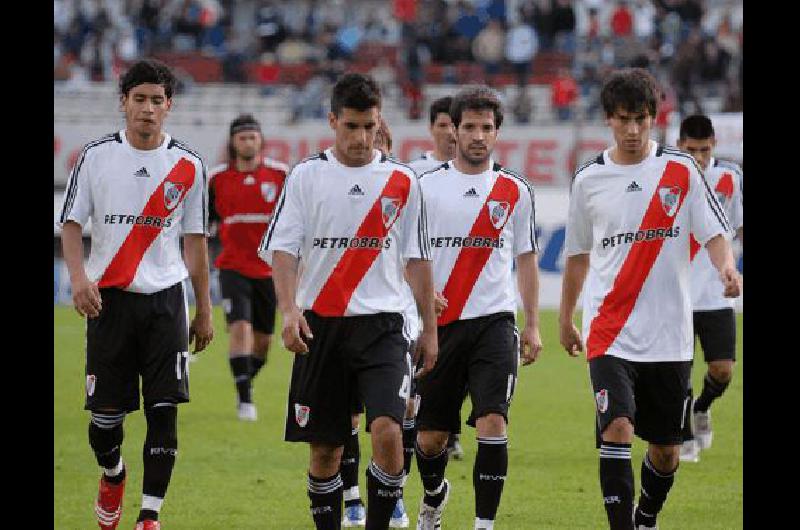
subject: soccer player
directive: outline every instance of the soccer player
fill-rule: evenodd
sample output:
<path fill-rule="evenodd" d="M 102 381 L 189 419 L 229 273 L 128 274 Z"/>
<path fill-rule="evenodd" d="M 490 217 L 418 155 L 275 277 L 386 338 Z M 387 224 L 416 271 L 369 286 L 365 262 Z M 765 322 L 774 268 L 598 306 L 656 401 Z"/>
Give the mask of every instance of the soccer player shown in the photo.
<path fill-rule="evenodd" d="M 435 290 L 442 292 L 447 304 L 437 321 L 441 355 L 432 371 L 418 381 L 420 404 L 417 419 L 416 460 L 425 492 L 421 501 L 417 529 L 432 530 L 440 528 L 443 511 L 451 493 L 445 470 L 448 460 L 446 445 L 449 434 L 461 431 L 460 410 L 467 393 L 471 396 L 472 410 L 467 423 L 476 428 L 478 447 L 473 470 L 475 497 L 475 529 L 492 529 L 508 468 L 507 437 L 508 412 L 516 381 L 520 352 L 525 366 L 536 360 L 542 347 L 538 325 L 538 273 L 533 190 L 527 180 L 492 161 L 491 157 L 503 118 L 503 109 L 496 95 L 486 86 L 465 89 L 454 96 L 450 110 L 455 131 L 457 147 L 454 160 L 421 175 L 420 181 L 430 214 L 428 227 L 434 263 Z M 516 305 L 512 266 L 516 258 L 518 286 L 524 305 L 525 325 L 520 335 L 515 325 Z"/>
<path fill-rule="evenodd" d="M 444 163 L 453 159 L 455 155 L 456 143 L 452 122 L 449 112 L 452 101 L 451 95 L 434 100 L 429 109 L 429 132 L 436 148 L 432 151 L 427 151 L 419 158 L 408 163 L 419 175 L 440 166 Z M 451 457 L 457 460 L 463 459 L 464 452 L 460 442 L 458 433 L 451 433 L 447 443 L 448 452 Z M 413 442 L 416 437 L 416 429 L 410 422 L 404 426 L 404 440 L 410 440 L 410 446 L 404 449 L 413 454 Z M 440 293 L 436 293 L 437 311 L 444 307 L 446 302 Z M 416 399 L 416 395 L 412 392 L 412 404 Z"/>
<path fill-rule="evenodd" d="M 432 277 L 425 208 L 415 172 L 373 148 L 380 117 L 381 95 L 373 78 L 359 74 L 346 74 L 337 81 L 332 92 L 329 122 L 335 136 L 334 146 L 297 164 L 288 177 L 276 211 L 259 247 L 259 255 L 272 265 L 279 308 L 283 316 L 282 338 L 288 350 L 296 353 L 287 405 L 286 441 L 310 443 L 308 486 L 312 517 L 318 529 L 340 528 L 343 491 L 339 469 L 343 446 L 352 432 L 351 416 L 354 400 L 364 403 L 374 456 L 366 470 L 368 495 L 366 523 L 367 529 L 386 529 L 397 500 L 402 496 L 403 462 L 401 427 L 412 378 L 407 342 L 403 335 L 404 273 L 414 293 L 425 329 L 417 340 L 424 364 L 418 375 L 429 372 L 436 360 L 437 348 Z M 298 258 L 304 265 L 298 282 Z"/>
<path fill-rule="evenodd" d="M 693 394 L 690 379 L 689 392 L 690 404 L 687 408 L 684 423 L 684 442 L 681 449 L 681 460 L 695 462 L 699 461 L 699 451 L 711 447 L 712 437 L 710 409 L 712 402 L 722 395 L 731 381 L 735 359 L 736 324 L 733 299 L 722 297 L 723 290 L 707 251 L 699 246 L 695 239 L 691 238 L 691 257 L 690 280 L 692 298 L 694 334 L 699 338 L 705 361 L 708 365 L 701 394 L 692 407 L 691 400 Z M 709 186 L 714 192 L 739 240 L 743 242 L 743 215 L 742 172 L 737 164 L 712 157 L 716 141 L 712 122 L 707 116 L 693 115 L 682 120 L 677 147 L 693 156 L 702 171 Z"/>
<path fill-rule="evenodd" d="M 62 227 L 62 246 L 71 281 L 75 310 L 86 319 L 86 409 L 92 413 L 87 437 L 102 470 L 95 510 L 100 529 L 115 529 L 119 522 L 127 469 L 121 457 L 124 415 L 139 409 L 139 379 L 140 375 L 147 430 L 143 453 L 143 495 L 136 530 L 160 529 L 159 516 L 177 454 L 177 404 L 189 401 L 188 358 L 192 340 L 195 353 L 203 350 L 213 338 L 211 307 L 208 279 L 206 168 L 200 156 L 162 130 L 171 105 L 176 79 L 166 65 L 150 59 L 135 63 L 120 79 L 120 102 L 125 114 L 125 129 L 86 144 L 71 174 L 58 224 Z M 190 323 L 183 281 L 189 274 L 197 302 L 195 317 Z M 83 262 L 82 227 L 91 220 L 91 245 L 87 267 Z M 186 265 L 178 245 L 182 234 Z"/>
<path fill-rule="evenodd" d="M 266 362 L 273 334 L 276 304 L 271 268 L 258 257 L 257 249 L 274 209 L 289 168 L 283 163 L 261 156 L 262 136 L 260 124 L 250 114 L 244 114 L 231 121 L 229 135 L 229 163 L 211 170 L 209 189 L 209 209 L 212 228 L 217 227 L 222 249 L 214 263 L 220 272 L 219 278 L 228 330 L 230 334 L 229 361 L 237 392 L 238 416 L 240 420 L 253 421 L 257 420 L 257 411 L 251 395 L 251 382 Z"/>
<path fill-rule="evenodd" d="M 565 245 L 567 258 L 562 283 L 562 296 L 559 319 L 561 344 L 572 357 L 585 349 L 596 403 L 600 486 L 611 529 L 652 529 L 667 497 L 678 466 L 683 414 L 693 352 L 689 284 L 689 234 L 693 234 L 706 249 L 723 285 L 725 296 L 738 296 L 741 283 L 726 236 L 730 224 L 690 155 L 657 144 L 649 138 L 659 98 L 654 78 L 643 69 L 626 69 L 614 72 L 601 88 L 601 101 L 615 144 L 576 171 L 572 184 Z M 641 493 L 633 522 L 634 480 L 630 457 L 634 433 L 649 443 L 641 468 Z M 573 323 L 573 313 L 585 279 L 582 334 Z"/>

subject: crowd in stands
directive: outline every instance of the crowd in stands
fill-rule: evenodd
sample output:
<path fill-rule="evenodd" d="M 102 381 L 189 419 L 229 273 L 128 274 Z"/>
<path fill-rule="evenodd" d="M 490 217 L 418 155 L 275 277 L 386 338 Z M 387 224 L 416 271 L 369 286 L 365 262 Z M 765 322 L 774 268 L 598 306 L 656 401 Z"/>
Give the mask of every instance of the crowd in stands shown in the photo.
<path fill-rule="evenodd" d="M 91 81 L 114 80 L 129 62 L 143 56 L 163 57 L 185 74 L 186 82 L 218 81 L 259 84 L 266 95 L 279 85 L 296 85 L 292 100 L 296 120 L 325 116 L 321 102 L 338 74 L 351 69 L 370 72 L 391 96 L 405 101 L 411 118 L 423 116 L 422 92 L 425 85 L 482 82 L 495 86 L 550 85 L 553 110 L 559 120 L 573 120 L 578 102 L 584 102 L 583 115 L 587 120 L 600 118 L 598 92 L 603 77 L 613 68 L 636 65 L 651 69 L 663 87 L 665 111 L 699 112 L 710 98 L 718 101 L 718 111 L 742 111 L 742 1 L 725 0 L 313 0 L 54 0 L 54 80 L 78 86 Z M 511 107 L 517 122 L 534 122 L 528 91 L 518 89 Z"/>

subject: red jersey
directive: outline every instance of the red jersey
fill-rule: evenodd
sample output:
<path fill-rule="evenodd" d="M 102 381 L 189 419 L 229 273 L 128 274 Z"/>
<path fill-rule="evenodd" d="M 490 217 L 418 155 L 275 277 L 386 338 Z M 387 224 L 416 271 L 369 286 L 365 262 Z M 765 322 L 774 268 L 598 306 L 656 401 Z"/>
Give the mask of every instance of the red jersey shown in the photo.
<path fill-rule="evenodd" d="M 268 225 L 283 187 L 289 168 L 284 163 L 264 157 L 262 164 L 253 171 L 243 172 L 236 170 L 232 165 L 221 165 L 213 169 L 210 176 L 209 197 L 210 220 L 218 222 L 218 233 L 222 247 L 222 251 L 215 261 L 215 266 L 220 269 L 234 270 L 245 276 L 253 278 L 265 278 L 272 275 L 271 267 L 256 254 L 262 237 Z"/>

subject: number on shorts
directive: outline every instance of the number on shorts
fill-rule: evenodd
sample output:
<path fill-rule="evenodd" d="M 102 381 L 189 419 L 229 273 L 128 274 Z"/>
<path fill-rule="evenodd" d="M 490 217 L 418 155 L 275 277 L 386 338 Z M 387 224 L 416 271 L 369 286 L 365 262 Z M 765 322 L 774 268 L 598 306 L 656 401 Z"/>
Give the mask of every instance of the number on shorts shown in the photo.
<path fill-rule="evenodd" d="M 399 390 L 398 395 L 405 400 L 408 400 L 410 395 L 410 378 L 408 375 L 404 375 L 403 381 Z"/>

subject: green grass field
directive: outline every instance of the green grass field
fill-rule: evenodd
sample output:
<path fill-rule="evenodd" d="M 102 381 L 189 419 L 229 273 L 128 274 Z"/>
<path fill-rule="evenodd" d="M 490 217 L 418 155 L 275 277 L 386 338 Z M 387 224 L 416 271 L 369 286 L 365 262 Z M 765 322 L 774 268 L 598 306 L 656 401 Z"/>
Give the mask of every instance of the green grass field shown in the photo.
<path fill-rule="evenodd" d="M 255 382 L 254 393 L 260 421 L 246 424 L 236 419 L 234 389 L 227 362 L 227 337 L 220 309 L 215 314 L 216 339 L 191 365 L 191 403 L 179 407 L 179 455 L 160 519 L 165 529 L 313 529 L 305 491 L 308 450 L 304 445 L 282 442 L 291 357 L 281 346 L 273 347 L 269 361 Z M 598 456 L 594 444 L 594 406 L 585 359 L 571 359 L 559 348 L 555 311 L 542 313 L 544 352 L 535 365 L 522 368 L 510 415 L 509 472 L 497 520 L 498 529 L 597 529 L 607 527 L 598 482 Z M 87 442 L 88 412 L 84 411 L 84 323 L 70 307 L 54 307 L 54 527 L 60 529 L 97 529 L 92 508 L 100 473 Z M 743 527 L 741 315 L 738 315 L 737 374 L 727 392 L 713 407 L 714 446 L 701 454 L 700 464 L 683 464 L 659 521 L 661 529 L 731 529 Z M 445 529 L 472 529 L 474 514 L 472 463 L 475 453 L 474 430 L 465 426 L 462 440 L 468 458 L 450 463 L 446 472 L 454 489 L 443 519 Z M 145 424 L 141 410 L 127 417 L 122 455 L 130 469 L 120 529 L 133 529 L 141 500 L 141 455 Z M 415 464 L 404 495 L 413 528 L 421 492 L 419 477 Z M 361 491 L 366 496 L 364 466 L 370 454 L 369 442 L 362 431 Z M 639 472 L 644 445 L 639 439 L 634 443 L 633 460 L 638 496 Z M 693 369 L 696 393 L 700 390 L 704 363 L 698 362 Z"/>

